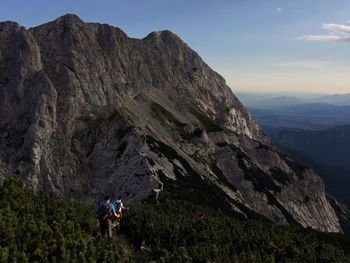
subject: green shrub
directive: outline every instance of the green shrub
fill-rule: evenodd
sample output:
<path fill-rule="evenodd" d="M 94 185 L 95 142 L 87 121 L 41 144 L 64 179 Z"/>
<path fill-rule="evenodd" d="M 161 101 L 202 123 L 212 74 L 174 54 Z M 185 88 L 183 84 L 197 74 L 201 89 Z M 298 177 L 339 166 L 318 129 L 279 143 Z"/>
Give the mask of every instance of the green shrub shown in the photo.
<path fill-rule="evenodd" d="M 224 130 L 224 128 L 222 127 L 204 113 L 194 108 L 191 108 L 190 111 L 201 123 L 203 126 L 206 132 L 210 133 L 211 132 L 219 132 Z"/>
<path fill-rule="evenodd" d="M 143 246 L 148 248 L 150 259 L 155 260 L 162 260 L 166 262 L 350 262 L 350 247 L 349 238 L 340 234 L 326 234 L 294 226 L 277 226 L 272 224 L 259 222 L 255 220 L 241 220 L 233 218 L 213 208 L 195 205 L 186 201 L 177 201 L 169 199 L 159 204 L 150 204 L 134 205 L 126 214 L 125 221 L 123 227 L 130 241 L 137 246 Z"/>
<path fill-rule="evenodd" d="M 123 241 L 117 238 L 110 240 L 106 238 L 102 238 L 98 233 L 98 227 L 94 212 L 96 208 L 91 208 L 84 205 L 57 197 L 53 194 L 46 190 L 35 194 L 24 188 L 19 179 L 13 178 L 6 180 L 0 188 L 0 262 L 134 262 L 134 251 Z"/>
<path fill-rule="evenodd" d="M 312 230 L 294 226 L 279 226 L 255 220 L 242 220 L 232 217 L 212 206 L 196 204 L 190 201 L 171 198 L 171 193 L 160 199 L 160 204 L 149 202 L 131 205 L 125 214 L 121 227 L 121 237 L 110 240 L 99 235 L 93 208 L 58 197 L 48 191 L 42 191 L 35 194 L 24 188 L 19 179 L 12 178 L 6 180 L 0 188 L 0 262 L 143 262 L 147 261 L 164 262 L 350 262 L 350 238 L 344 235 L 320 233 Z"/>

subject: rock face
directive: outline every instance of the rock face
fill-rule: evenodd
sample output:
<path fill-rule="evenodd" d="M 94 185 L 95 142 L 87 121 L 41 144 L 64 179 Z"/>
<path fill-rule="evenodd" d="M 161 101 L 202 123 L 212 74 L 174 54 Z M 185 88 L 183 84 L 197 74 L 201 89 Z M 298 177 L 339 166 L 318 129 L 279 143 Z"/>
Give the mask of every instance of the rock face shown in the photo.
<path fill-rule="evenodd" d="M 129 200 L 140 201 L 155 195 L 158 199 L 167 191 L 175 188 L 180 189 L 180 193 L 202 196 L 210 200 L 220 200 L 219 206 L 224 206 L 246 217 L 253 213 L 261 215 L 279 224 L 296 224 L 330 232 L 340 232 L 341 228 L 336 214 L 326 198 L 323 182 L 314 172 L 277 153 L 250 115 L 232 93 L 222 77 L 207 66 L 195 51 L 191 50 L 179 37 L 168 31 L 154 32 L 143 39 L 131 39 L 119 29 L 108 25 L 85 23 L 73 15 L 65 15 L 52 22 L 28 30 L 12 22 L 0 23 L 0 177 L 19 176 L 30 186 L 36 189 L 45 186 L 60 194 L 93 202 L 101 193 L 122 194 Z"/>

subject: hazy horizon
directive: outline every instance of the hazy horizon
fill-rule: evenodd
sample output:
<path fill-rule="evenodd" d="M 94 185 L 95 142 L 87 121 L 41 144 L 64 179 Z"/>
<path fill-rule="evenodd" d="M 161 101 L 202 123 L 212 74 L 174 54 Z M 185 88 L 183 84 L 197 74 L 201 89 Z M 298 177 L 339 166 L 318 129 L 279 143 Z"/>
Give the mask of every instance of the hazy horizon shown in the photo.
<path fill-rule="evenodd" d="M 283 91 L 285 90 L 275 91 L 267 90 L 263 91 L 255 90 L 233 90 L 234 94 L 243 94 L 260 96 L 296 96 L 294 97 L 303 96 L 309 96 L 314 97 L 321 96 L 342 95 L 349 94 L 350 92 L 338 92 L 340 93 L 332 92 L 325 92 L 309 91 L 305 92 L 296 90 L 297 91 L 287 91 L 289 90 Z"/>
<path fill-rule="evenodd" d="M 128 1 L 108 0 L 101 2 L 86 0 L 51 2 L 41 0 L 24 2 L 16 0 L 3 4 L 0 13 L 0 21 L 10 20 L 15 21 L 26 27 L 32 27 L 52 20 L 67 13 L 74 13 L 87 22 L 107 23 L 119 27 L 131 37 L 141 38 L 153 31 L 168 29 L 180 36 L 192 48 L 217 72 L 223 75 L 234 92 L 299 92 L 333 94 L 350 92 L 349 62 L 350 50 L 350 2 L 345 0 L 331 1 L 327 0 L 293 1 L 279 1 L 275 0 L 259 1 L 234 1 L 224 0 L 219 2 L 211 0 L 176 1 L 160 0 L 147 1 L 135 0 Z"/>

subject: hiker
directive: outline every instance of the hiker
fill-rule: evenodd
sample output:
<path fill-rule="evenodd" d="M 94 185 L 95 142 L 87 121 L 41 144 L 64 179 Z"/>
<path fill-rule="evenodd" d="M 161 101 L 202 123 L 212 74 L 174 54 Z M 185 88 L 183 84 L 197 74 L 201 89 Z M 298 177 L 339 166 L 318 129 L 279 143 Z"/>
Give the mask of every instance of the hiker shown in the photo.
<path fill-rule="evenodd" d="M 118 200 L 115 202 L 116 210 L 116 216 L 118 220 L 119 221 L 120 221 L 123 215 L 122 210 L 126 209 L 126 207 L 124 207 L 122 200 L 122 196 L 119 196 Z"/>
<path fill-rule="evenodd" d="M 104 198 L 104 202 L 100 203 L 100 204 L 97 209 L 97 216 L 99 220 L 100 226 L 101 235 L 103 236 L 106 233 L 111 239 L 112 235 L 112 220 L 113 216 L 117 217 L 115 205 L 111 202 L 110 198 L 107 194 Z"/>

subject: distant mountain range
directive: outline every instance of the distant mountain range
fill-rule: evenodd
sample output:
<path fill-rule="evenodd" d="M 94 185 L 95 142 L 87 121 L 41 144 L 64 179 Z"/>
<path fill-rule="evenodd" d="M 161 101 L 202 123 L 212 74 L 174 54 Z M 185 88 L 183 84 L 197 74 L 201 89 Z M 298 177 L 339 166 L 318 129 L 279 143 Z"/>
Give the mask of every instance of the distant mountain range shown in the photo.
<path fill-rule="evenodd" d="M 342 167 L 350 170 L 350 125 L 346 126 L 342 126 L 322 131 L 315 131 L 292 129 L 268 127 L 264 127 L 264 131 L 269 135 L 272 141 L 284 147 L 292 150 L 301 152 L 305 155 L 308 156 L 319 163 L 329 167 Z"/>
<path fill-rule="evenodd" d="M 314 131 L 298 129 L 269 127 L 265 126 L 264 130 L 274 144 L 278 145 L 281 150 L 301 162 L 313 168 L 321 175 L 325 182 L 329 192 L 335 196 L 340 200 L 350 206 L 350 193 L 349 189 L 350 185 L 350 126 L 345 126 L 335 127 L 331 129 L 322 131 Z"/>
<path fill-rule="evenodd" d="M 301 104 L 278 106 L 267 108 L 258 107 L 249 109 L 253 116 L 258 122 L 260 124 L 264 126 L 278 127 L 297 128 L 315 130 L 320 130 L 327 129 L 338 126 L 349 125 L 350 123 L 350 105 L 346 106 L 336 106 L 331 104 L 321 103 L 306 103 Z"/>
<path fill-rule="evenodd" d="M 263 126 L 265 132 L 279 149 L 283 153 L 316 170 L 321 176 L 325 182 L 328 191 L 340 200 L 350 206 L 350 105 L 350 93 L 345 94 L 322 96 L 287 96 L 252 94 L 238 94 L 238 96 L 248 108 L 257 121 Z"/>
<path fill-rule="evenodd" d="M 339 94 L 329 95 L 301 94 L 290 95 L 272 94 L 265 94 L 257 93 L 259 94 L 249 93 L 237 93 L 237 97 L 241 100 L 243 104 L 249 108 L 271 108 L 283 106 L 289 106 L 303 104 L 330 104 L 336 106 L 341 106 L 350 105 L 350 93 Z"/>
<path fill-rule="evenodd" d="M 238 93 L 237 96 L 247 108 L 269 108 L 277 106 L 294 105 L 306 102 L 302 99 L 298 97 L 292 96 L 272 96 L 257 94 L 252 94 Z"/>
<path fill-rule="evenodd" d="M 314 100 L 318 101 L 316 102 L 321 102 L 328 103 L 336 105 L 350 105 L 350 93 L 347 93 L 343 94 L 337 94 L 333 95 L 323 96 Z"/>
<path fill-rule="evenodd" d="M 238 97 L 250 111 L 259 124 L 271 127 L 280 127 L 304 129 L 315 130 L 323 130 L 345 125 L 350 125 L 350 93 L 324 96 L 318 95 L 311 95 L 307 94 L 303 96 L 301 95 L 289 96 L 274 94 L 276 95 L 252 94 L 242 94 L 238 93 Z"/>

